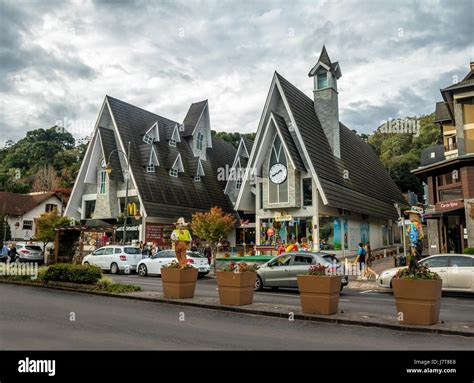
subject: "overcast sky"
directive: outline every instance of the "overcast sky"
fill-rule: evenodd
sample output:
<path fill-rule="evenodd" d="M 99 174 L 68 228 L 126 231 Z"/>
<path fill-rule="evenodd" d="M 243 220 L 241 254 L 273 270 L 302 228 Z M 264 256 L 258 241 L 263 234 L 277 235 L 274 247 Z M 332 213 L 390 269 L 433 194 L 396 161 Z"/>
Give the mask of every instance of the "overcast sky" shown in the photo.
<path fill-rule="evenodd" d="M 435 101 L 440 100 L 439 89 L 463 78 L 473 58 L 473 0 L 431 1 L 262 1 L 73 1 L 0 1 L 1 76 L 0 80 L 1 108 L 0 122 L 1 140 L 21 138 L 29 130 L 53 126 L 58 121 L 73 122 L 75 137 L 84 137 L 90 133 L 105 95 L 113 96 L 168 118 L 182 122 L 190 103 L 209 98 L 212 129 L 222 131 L 255 132 L 275 69 L 312 98 L 312 81 L 307 75 L 325 44 L 332 61 L 339 61 L 343 75 L 338 83 L 341 122 L 360 132 L 371 132 L 385 119 L 432 113 Z"/>

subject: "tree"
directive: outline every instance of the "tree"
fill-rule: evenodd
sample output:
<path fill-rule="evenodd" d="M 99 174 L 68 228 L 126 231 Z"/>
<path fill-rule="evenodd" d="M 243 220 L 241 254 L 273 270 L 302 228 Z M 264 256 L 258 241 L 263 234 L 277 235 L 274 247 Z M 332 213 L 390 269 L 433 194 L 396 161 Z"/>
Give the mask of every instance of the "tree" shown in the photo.
<path fill-rule="evenodd" d="M 2 214 L 0 214 L 0 237 L 2 241 L 7 241 L 11 239 L 11 229 L 6 216 Z"/>
<path fill-rule="evenodd" d="M 55 228 L 69 225 L 70 219 L 67 217 L 63 217 L 59 215 L 55 208 L 53 211 L 43 214 L 37 219 L 36 224 L 36 232 L 35 239 L 43 243 L 43 250 L 45 250 L 47 243 L 55 241 L 56 233 Z"/>
<path fill-rule="evenodd" d="M 47 191 L 51 191 L 60 187 L 61 185 L 61 180 L 58 176 L 56 171 L 53 166 L 47 165 L 39 168 L 34 177 L 34 180 L 32 186 L 32 191 L 34 192 Z"/>
<path fill-rule="evenodd" d="M 192 219 L 191 227 L 193 234 L 201 239 L 203 239 L 210 243 L 214 251 L 214 271 L 215 269 L 215 260 L 217 252 L 217 246 L 218 242 L 224 239 L 234 229 L 236 221 L 233 215 L 224 213 L 221 207 L 214 207 L 208 212 L 202 213 L 200 212 L 193 214 Z"/>

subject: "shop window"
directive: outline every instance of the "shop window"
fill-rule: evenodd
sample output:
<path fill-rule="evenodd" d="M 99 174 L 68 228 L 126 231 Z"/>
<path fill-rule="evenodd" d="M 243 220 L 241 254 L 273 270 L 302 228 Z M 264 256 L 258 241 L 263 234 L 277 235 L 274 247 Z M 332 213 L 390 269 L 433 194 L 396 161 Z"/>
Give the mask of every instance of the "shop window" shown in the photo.
<path fill-rule="evenodd" d="M 33 221 L 31 220 L 24 220 L 23 223 L 23 230 L 32 230 L 33 228 Z"/>
<path fill-rule="evenodd" d="M 341 250 L 341 219 L 338 217 L 319 217 L 320 233 L 320 246 L 322 250 Z"/>
<path fill-rule="evenodd" d="M 312 179 L 310 178 L 305 178 L 302 180 L 303 198 L 303 206 L 311 206 L 312 204 Z"/>
<path fill-rule="evenodd" d="M 369 226 L 368 217 L 364 216 L 360 224 L 360 242 L 364 243 L 364 244 L 370 241 L 369 232 Z"/>
<path fill-rule="evenodd" d="M 85 204 L 85 213 L 84 218 L 86 219 L 91 219 L 95 210 L 96 202 L 95 200 L 92 201 L 86 201 Z"/>
<path fill-rule="evenodd" d="M 462 188 L 460 187 L 453 187 L 455 188 L 451 188 L 440 190 L 438 191 L 439 202 L 443 202 L 462 199 L 463 197 Z"/>

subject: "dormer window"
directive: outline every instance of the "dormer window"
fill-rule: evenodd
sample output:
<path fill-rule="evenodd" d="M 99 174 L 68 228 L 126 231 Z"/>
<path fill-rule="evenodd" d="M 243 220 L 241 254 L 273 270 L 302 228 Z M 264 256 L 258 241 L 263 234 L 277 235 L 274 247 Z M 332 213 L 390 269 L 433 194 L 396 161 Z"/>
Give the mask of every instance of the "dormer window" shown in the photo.
<path fill-rule="evenodd" d="M 151 146 L 150 156 L 149 159 L 148 163 L 146 167 L 147 172 L 151 173 L 154 172 L 155 172 L 155 167 L 160 165 L 159 164 L 158 157 L 157 157 L 154 146 Z"/>
<path fill-rule="evenodd" d="M 169 175 L 173 177 L 178 177 L 179 172 L 183 172 L 184 170 L 183 164 L 181 159 L 181 155 L 179 153 L 178 155 L 170 170 L 169 171 Z"/>
<path fill-rule="evenodd" d="M 236 185 L 235 186 L 237 190 L 240 190 L 242 183 L 242 179 L 240 178 L 236 181 Z"/>
<path fill-rule="evenodd" d="M 317 74 L 317 88 L 320 89 L 327 88 L 328 86 L 328 77 L 326 72 L 322 73 Z"/>
<path fill-rule="evenodd" d="M 176 147 L 176 140 L 174 139 L 170 139 L 169 142 L 169 146 Z"/>
<path fill-rule="evenodd" d="M 200 132 L 198 132 L 197 137 L 197 148 L 198 150 L 202 150 L 203 148 L 203 143 L 204 135 Z"/>
<path fill-rule="evenodd" d="M 196 182 L 200 182 L 201 181 L 201 177 L 205 175 L 204 170 L 200 159 L 198 162 L 197 171 L 194 177 L 194 181 Z"/>
<path fill-rule="evenodd" d="M 194 175 L 194 181 L 196 182 L 200 182 L 201 180 L 201 176 L 200 175 L 196 175 L 195 177 Z"/>
<path fill-rule="evenodd" d="M 181 139 L 179 133 L 179 129 L 178 124 L 175 124 L 173 131 L 169 140 L 169 146 L 176 147 L 176 143 L 179 142 L 181 142 Z"/>
<path fill-rule="evenodd" d="M 159 135 L 158 122 L 156 121 L 148 130 L 143 137 L 143 141 L 147 144 L 152 144 L 156 141 L 159 141 Z"/>

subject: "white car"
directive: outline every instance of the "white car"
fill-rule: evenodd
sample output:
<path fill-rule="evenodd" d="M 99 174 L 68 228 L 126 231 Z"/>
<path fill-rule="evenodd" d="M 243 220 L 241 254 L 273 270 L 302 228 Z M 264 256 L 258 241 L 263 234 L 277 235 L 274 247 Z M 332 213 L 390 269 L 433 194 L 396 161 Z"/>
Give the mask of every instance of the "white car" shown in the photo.
<path fill-rule="evenodd" d="M 82 262 L 83 265 L 94 265 L 100 267 L 102 270 L 109 271 L 113 274 L 116 274 L 122 271 L 128 272 L 135 271 L 138 264 L 142 257 L 140 248 L 131 246 L 115 246 L 110 245 L 99 248 L 85 257 Z"/>
<path fill-rule="evenodd" d="M 138 263 L 137 272 L 140 276 L 155 275 L 161 276 L 161 268 L 165 265 L 167 265 L 177 260 L 174 250 L 162 250 L 152 257 L 143 259 Z M 186 255 L 187 257 L 187 262 L 198 270 L 198 277 L 202 278 L 210 272 L 210 266 L 208 260 L 205 256 L 198 252 L 187 251 Z"/>
<path fill-rule="evenodd" d="M 14 259 L 23 262 L 33 262 L 44 263 L 44 253 L 43 249 L 39 246 L 34 244 L 24 243 L 16 243 L 16 249 L 18 253 L 17 257 Z"/>
<path fill-rule="evenodd" d="M 474 256 L 462 254 L 442 254 L 426 257 L 418 262 L 427 266 L 430 270 L 439 274 L 443 282 L 442 289 L 446 291 L 459 291 L 474 292 Z M 386 269 L 380 275 L 376 282 L 379 287 L 392 288 L 392 279 L 402 267 Z"/>

